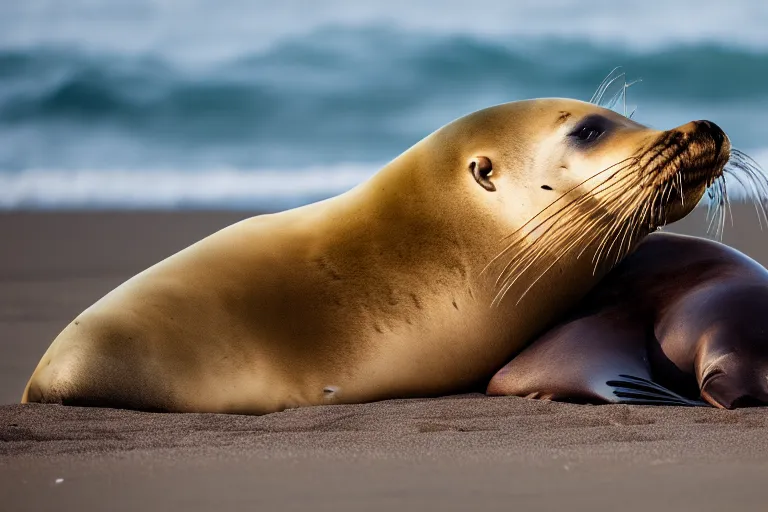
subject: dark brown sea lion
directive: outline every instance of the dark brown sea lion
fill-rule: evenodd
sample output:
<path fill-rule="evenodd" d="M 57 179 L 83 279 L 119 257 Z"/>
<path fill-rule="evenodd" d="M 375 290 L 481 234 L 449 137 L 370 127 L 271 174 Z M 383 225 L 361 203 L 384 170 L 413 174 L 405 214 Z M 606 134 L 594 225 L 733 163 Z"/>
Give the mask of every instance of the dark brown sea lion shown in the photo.
<path fill-rule="evenodd" d="M 492 395 L 510 395 L 587 403 L 636 403 L 682 405 L 704 405 L 699 396 L 715 407 L 728 408 L 768 404 L 768 271 L 747 256 L 718 242 L 668 233 L 656 233 L 649 236 L 602 281 L 567 320 L 547 332 L 510 362 L 493 377 L 486 391 Z"/>

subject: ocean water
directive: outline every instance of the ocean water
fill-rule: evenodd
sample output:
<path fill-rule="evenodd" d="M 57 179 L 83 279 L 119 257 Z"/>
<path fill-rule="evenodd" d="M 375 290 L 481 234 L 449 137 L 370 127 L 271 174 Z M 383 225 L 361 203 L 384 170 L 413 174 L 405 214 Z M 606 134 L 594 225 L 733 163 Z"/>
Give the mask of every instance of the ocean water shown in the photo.
<path fill-rule="evenodd" d="M 287 208 L 327 197 L 351 188 L 417 141 L 451 120 L 485 106 L 532 97 L 561 96 L 588 100 L 605 75 L 619 65 L 630 79 L 643 79 L 629 90 L 628 101 L 638 122 L 665 129 L 696 119 L 710 119 L 726 129 L 734 144 L 768 167 L 768 3 L 732 0 L 726 4 L 694 1 L 634 2 L 579 1 L 515 2 L 502 0 L 444 1 L 275 1 L 71 0 L 25 0 L 0 3 L 0 208 Z"/>

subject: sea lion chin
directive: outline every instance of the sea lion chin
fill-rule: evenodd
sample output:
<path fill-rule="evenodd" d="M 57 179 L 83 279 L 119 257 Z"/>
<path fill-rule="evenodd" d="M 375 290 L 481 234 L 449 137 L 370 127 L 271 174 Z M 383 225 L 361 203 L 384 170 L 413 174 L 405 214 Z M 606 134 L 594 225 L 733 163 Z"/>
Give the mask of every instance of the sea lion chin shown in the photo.
<path fill-rule="evenodd" d="M 718 176 L 729 149 L 726 136 L 713 125 L 695 124 L 664 132 L 652 130 L 614 112 L 589 103 L 565 99 L 542 99 L 503 104 L 470 114 L 436 131 L 392 161 L 366 182 L 339 196 L 289 211 L 251 218 L 219 231 L 133 277 L 87 309 L 63 330 L 41 359 L 26 388 L 22 401 L 104 406 L 169 411 L 266 413 L 303 405 L 364 402 L 388 398 L 440 395 L 462 391 L 484 382 L 518 350 L 583 297 L 617 261 L 657 226 L 683 215 L 701 198 L 700 171 L 708 181 Z"/>

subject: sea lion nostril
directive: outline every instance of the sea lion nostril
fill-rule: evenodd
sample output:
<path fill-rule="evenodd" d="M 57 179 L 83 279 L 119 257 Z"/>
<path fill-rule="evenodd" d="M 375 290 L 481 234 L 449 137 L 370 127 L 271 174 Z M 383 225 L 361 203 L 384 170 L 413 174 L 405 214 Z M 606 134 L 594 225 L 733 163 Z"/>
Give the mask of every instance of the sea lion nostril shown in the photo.
<path fill-rule="evenodd" d="M 697 122 L 698 127 L 711 136 L 715 143 L 716 148 L 716 154 L 719 154 L 726 139 L 726 136 L 723 130 L 716 124 L 710 121 L 703 120 Z"/>
<path fill-rule="evenodd" d="M 731 409 L 741 408 L 748 407 L 758 407 L 766 404 L 755 397 L 749 395 L 745 395 L 736 399 L 726 408 Z"/>

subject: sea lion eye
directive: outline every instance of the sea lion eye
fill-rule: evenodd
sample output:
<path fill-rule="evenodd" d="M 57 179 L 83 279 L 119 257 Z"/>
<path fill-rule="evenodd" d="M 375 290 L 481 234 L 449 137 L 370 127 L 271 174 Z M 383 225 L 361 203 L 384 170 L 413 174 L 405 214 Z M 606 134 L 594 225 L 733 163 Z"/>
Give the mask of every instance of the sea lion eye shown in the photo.
<path fill-rule="evenodd" d="M 578 139 L 586 142 L 590 142 L 597 139 L 603 132 L 599 129 L 594 127 L 586 126 L 580 130 L 576 136 Z"/>
<path fill-rule="evenodd" d="M 568 136 L 571 137 L 579 144 L 587 144 L 595 142 L 609 128 L 610 123 L 611 122 L 601 116 L 593 115 L 582 120 Z"/>

